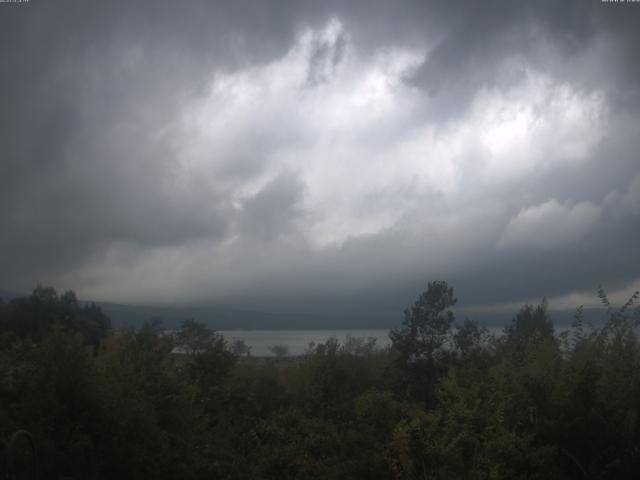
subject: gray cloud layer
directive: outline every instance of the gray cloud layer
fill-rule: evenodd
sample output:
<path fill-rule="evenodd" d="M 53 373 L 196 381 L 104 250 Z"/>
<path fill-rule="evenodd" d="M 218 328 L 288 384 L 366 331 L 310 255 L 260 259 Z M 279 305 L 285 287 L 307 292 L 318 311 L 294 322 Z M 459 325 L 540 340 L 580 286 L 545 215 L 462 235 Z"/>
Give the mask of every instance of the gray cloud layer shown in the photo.
<path fill-rule="evenodd" d="M 26 290 L 38 281 L 76 289 L 85 297 L 139 303 L 223 303 L 275 310 L 311 308 L 320 312 L 392 312 L 406 303 L 431 279 L 449 278 L 467 304 L 502 303 L 588 290 L 601 282 L 615 289 L 640 281 L 640 160 L 638 156 L 640 121 L 639 5 L 593 2 L 241 2 L 32 2 L 0 5 L 0 206 L 0 286 Z"/>

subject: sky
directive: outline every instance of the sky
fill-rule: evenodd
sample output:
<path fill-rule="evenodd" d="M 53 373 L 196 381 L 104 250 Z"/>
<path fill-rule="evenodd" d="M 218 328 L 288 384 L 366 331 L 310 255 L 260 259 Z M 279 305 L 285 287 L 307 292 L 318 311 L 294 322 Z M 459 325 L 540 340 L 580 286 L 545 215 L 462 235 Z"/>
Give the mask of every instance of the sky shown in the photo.
<path fill-rule="evenodd" d="M 379 315 L 399 312 L 434 280 L 449 281 L 464 308 L 502 308 L 548 297 L 557 309 L 592 303 L 599 283 L 618 300 L 640 287 L 640 2 L 564 1 L 245 1 L 30 1 L 18 4 L 0 3 L 0 289 L 28 292 L 38 283 L 76 291 L 81 298 L 141 305 L 223 305 L 271 312 L 304 310 L 319 316 Z"/>

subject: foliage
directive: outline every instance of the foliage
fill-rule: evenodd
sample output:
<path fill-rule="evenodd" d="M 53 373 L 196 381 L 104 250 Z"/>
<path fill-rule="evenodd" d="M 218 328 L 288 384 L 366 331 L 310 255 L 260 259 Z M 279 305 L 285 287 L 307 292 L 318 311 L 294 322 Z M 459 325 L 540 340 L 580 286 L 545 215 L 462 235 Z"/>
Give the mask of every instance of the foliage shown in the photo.
<path fill-rule="evenodd" d="M 402 354 L 403 360 L 408 363 L 414 363 L 424 360 L 433 361 L 436 356 L 441 353 L 455 317 L 450 309 L 456 304 L 457 300 L 454 296 L 453 289 L 444 281 L 429 282 L 426 292 L 422 293 L 414 304 L 404 312 L 405 318 L 401 329 L 395 329 L 390 332 L 390 337 L 393 343 L 394 348 Z"/>
<path fill-rule="evenodd" d="M 446 344 L 451 334 L 451 328 L 454 321 L 454 313 L 449 309 L 457 303 L 453 290 L 445 281 L 428 282 L 428 289 L 422 293 L 413 305 L 404 311 L 404 321 L 401 328 L 392 330 L 389 335 L 399 363 L 405 374 L 404 385 L 410 397 L 423 400 L 427 406 L 432 406 L 436 400 L 435 387 L 443 371 L 443 362 L 447 354 Z"/>
<path fill-rule="evenodd" d="M 231 346 L 231 350 L 235 356 L 241 356 L 246 355 L 248 358 L 251 354 L 251 347 L 248 346 L 243 339 L 235 339 Z"/>
<path fill-rule="evenodd" d="M 277 344 L 269 347 L 269 351 L 275 356 L 278 358 L 281 358 L 287 356 L 289 352 L 289 348 L 287 345 L 283 344 Z"/>
<path fill-rule="evenodd" d="M 342 344 L 335 338 L 311 347 L 303 357 L 258 358 L 247 355 L 246 345 L 231 345 L 218 333 L 193 320 L 185 321 L 175 334 L 161 330 L 158 324 L 148 323 L 140 328 L 113 330 L 98 307 L 80 305 L 72 291 L 59 296 L 52 288 L 37 287 L 32 296 L 0 304 L 0 469 L 0 477 L 31 474 L 35 467 L 26 444 L 11 440 L 15 432 L 36 442 L 41 478 L 106 479 L 110 478 L 331 479 L 371 479 L 634 478 L 640 466 L 640 312 L 635 306 L 637 295 L 616 309 L 601 288 L 599 294 L 608 317 L 600 328 L 585 326 L 579 309 L 572 329 L 557 336 L 545 300 L 538 306 L 524 305 L 501 336 L 493 338 L 484 327 L 470 320 L 453 326 L 454 290 L 444 282 L 434 282 L 406 312 L 403 325 L 391 333 L 392 347 L 378 350 L 374 341 L 350 337 Z"/>
<path fill-rule="evenodd" d="M 22 338 L 28 338 L 38 341 L 43 339 L 55 328 L 81 334 L 87 343 L 96 346 L 106 337 L 110 326 L 110 321 L 96 304 L 80 305 L 73 290 L 60 295 L 52 288 L 38 285 L 30 297 L 12 299 L 7 305 L 0 305 L 2 312 L 0 316 L 0 332 L 12 332 Z"/>

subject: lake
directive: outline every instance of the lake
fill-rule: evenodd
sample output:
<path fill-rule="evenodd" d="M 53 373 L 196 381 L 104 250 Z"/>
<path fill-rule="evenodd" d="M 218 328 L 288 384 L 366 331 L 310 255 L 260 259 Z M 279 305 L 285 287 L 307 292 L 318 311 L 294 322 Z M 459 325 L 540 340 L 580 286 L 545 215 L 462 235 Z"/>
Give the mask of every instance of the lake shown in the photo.
<path fill-rule="evenodd" d="M 353 330 L 238 330 L 218 331 L 230 342 L 236 339 L 242 339 L 251 349 L 251 356 L 274 356 L 269 347 L 276 345 L 286 345 L 288 349 L 288 355 L 300 355 L 304 354 L 310 342 L 317 344 L 325 342 L 332 337 L 336 337 L 343 344 L 348 335 L 358 338 L 375 338 L 377 347 L 383 348 L 391 344 L 388 336 L 389 330 L 360 330 Z"/>
<path fill-rule="evenodd" d="M 348 336 L 365 339 L 372 337 L 376 339 L 376 346 L 381 349 L 390 345 L 389 329 L 353 329 L 351 330 L 223 330 L 218 331 L 231 343 L 236 339 L 242 339 L 251 349 L 251 356 L 274 356 L 269 347 L 276 345 L 285 345 L 288 349 L 288 355 L 293 356 L 304 354 L 310 342 L 317 344 L 326 342 L 330 337 L 335 337 L 343 344 Z M 494 336 L 498 337 L 503 334 L 503 327 L 489 327 L 487 332 Z M 568 329 L 568 326 L 557 326 L 555 330 L 557 335 Z"/>

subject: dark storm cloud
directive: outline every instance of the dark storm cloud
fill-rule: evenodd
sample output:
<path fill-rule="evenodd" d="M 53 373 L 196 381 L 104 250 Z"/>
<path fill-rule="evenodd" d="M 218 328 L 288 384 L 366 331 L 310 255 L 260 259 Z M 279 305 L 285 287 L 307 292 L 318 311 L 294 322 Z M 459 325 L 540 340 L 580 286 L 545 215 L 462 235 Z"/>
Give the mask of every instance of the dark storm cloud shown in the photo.
<path fill-rule="evenodd" d="M 440 22 L 435 27 L 438 31 L 438 41 L 429 59 L 412 79 L 415 84 L 427 90 L 444 116 L 459 113 L 466 108 L 479 88 L 489 85 L 506 86 L 520 79 L 526 63 L 557 74 L 566 79 L 577 83 L 606 89 L 615 96 L 627 96 L 632 92 L 637 96 L 638 86 L 636 81 L 619 88 L 620 83 L 637 77 L 638 62 L 633 60 L 629 43 L 639 39 L 634 17 L 638 14 L 627 8 L 608 8 L 599 2 L 469 2 L 459 9 L 440 4 L 436 10 Z M 605 83 L 602 69 L 612 58 L 599 58 L 598 64 L 579 65 L 581 56 L 592 47 L 594 42 L 605 38 L 611 42 L 607 54 L 615 59 L 607 70 Z M 513 59 L 521 68 L 513 68 L 505 72 L 500 65 L 507 59 Z"/>
<path fill-rule="evenodd" d="M 600 282 L 619 288 L 638 280 L 638 156 L 637 128 L 640 102 L 639 5 L 593 2 L 203 2 L 32 2 L 0 5 L 0 202 L 2 214 L 0 287 L 22 290 L 42 280 L 107 299 L 134 301 L 230 301 L 275 307 L 285 300 L 324 308 L 389 311 L 403 304 L 430 279 L 450 278 L 467 303 L 500 303 L 588 290 Z"/>
<path fill-rule="evenodd" d="M 245 236 L 262 240 L 272 240 L 278 236 L 288 234 L 292 227 L 291 223 L 302 214 L 298 205 L 302 197 L 304 187 L 298 179 L 290 175 L 283 174 L 272 180 L 254 195 L 246 199 L 242 204 L 241 224 L 240 231 Z"/>

